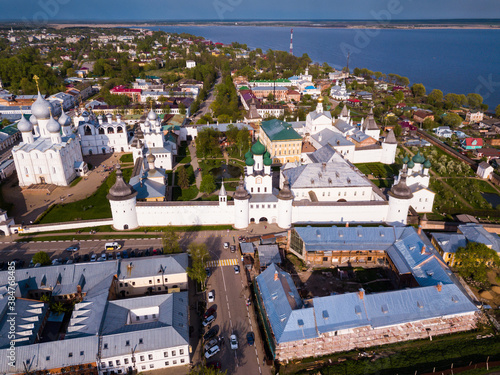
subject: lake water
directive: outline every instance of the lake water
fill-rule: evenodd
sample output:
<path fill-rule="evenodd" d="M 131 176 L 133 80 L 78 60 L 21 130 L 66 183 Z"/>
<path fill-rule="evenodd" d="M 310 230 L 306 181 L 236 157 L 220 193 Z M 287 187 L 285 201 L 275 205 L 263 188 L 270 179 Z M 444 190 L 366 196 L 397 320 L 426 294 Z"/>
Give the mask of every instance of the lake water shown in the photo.
<path fill-rule="evenodd" d="M 426 30 L 422 29 L 405 30 L 383 29 L 342 29 L 295 27 L 294 32 L 294 55 L 299 56 L 306 52 L 314 62 L 325 62 L 338 69 L 346 65 L 347 50 L 351 52 L 349 65 L 351 70 L 355 67 L 364 68 L 385 73 L 395 73 L 409 78 L 412 83 L 423 83 L 429 92 L 436 87 L 446 93 L 450 92 L 462 94 L 476 92 L 483 96 L 485 102 L 493 110 L 500 101 L 500 30 L 487 29 L 483 30 L 441 29 Z M 290 29 L 284 27 L 210 26 L 163 26 L 150 29 L 180 33 L 185 32 L 210 39 L 214 42 L 230 43 L 235 41 L 246 44 L 252 49 L 261 48 L 264 52 L 268 49 L 289 51 Z"/>
<path fill-rule="evenodd" d="M 497 208 L 500 203 L 500 197 L 498 194 L 490 193 L 481 193 L 482 197 L 489 203 L 494 207 L 492 208 Z"/>

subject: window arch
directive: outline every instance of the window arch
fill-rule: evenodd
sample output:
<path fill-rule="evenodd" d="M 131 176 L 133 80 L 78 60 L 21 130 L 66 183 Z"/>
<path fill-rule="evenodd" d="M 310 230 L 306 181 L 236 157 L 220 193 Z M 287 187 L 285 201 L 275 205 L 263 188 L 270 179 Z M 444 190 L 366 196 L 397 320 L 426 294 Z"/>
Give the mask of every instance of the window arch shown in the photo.
<path fill-rule="evenodd" d="M 101 127 L 101 129 L 100 127 L 98 133 L 101 134 L 105 134 L 105 132 L 104 128 Z"/>
<path fill-rule="evenodd" d="M 110 134 L 114 134 L 114 128 L 112 127 L 108 127 L 107 129 L 107 133 Z"/>
<path fill-rule="evenodd" d="M 117 126 L 117 131 L 115 132 L 119 133 L 123 133 L 123 129 L 120 125 L 118 128 Z"/>
<path fill-rule="evenodd" d="M 86 125 L 84 128 L 84 135 L 92 135 L 92 131 L 89 125 Z"/>

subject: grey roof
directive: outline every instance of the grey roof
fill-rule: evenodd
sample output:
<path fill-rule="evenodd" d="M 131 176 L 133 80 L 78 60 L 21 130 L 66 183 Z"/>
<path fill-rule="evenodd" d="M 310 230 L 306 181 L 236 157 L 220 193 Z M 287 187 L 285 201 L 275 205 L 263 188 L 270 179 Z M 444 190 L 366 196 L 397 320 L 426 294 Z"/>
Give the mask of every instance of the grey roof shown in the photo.
<path fill-rule="evenodd" d="M 107 196 L 107 200 L 127 200 L 132 198 L 137 195 L 137 192 L 133 189 L 131 185 L 126 183 L 123 178 L 123 174 L 120 167 L 118 167 L 116 173 L 116 180 L 115 184 L 111 187 Z"/>
<path fill-rule="evenodd" d="M 132 186 L 135 191 L 137 191 L 137 199 L 158 198 L 164 198 L 166 193 L 166 185 L 162 183 L 147 179 L 142 180 L 136 183 Z"/>
<path fill-rule="evenodd" d="M 354 144 L 346 139 L 343 135 L 330 129 L 324 129 L 319 132 L 311 136 L 314 140 L 322 146 L 329 144 L 333 146 L 353 146 Z"/>
<path fill-rule="evenodd" d="M 16 341 L 16 348 L 23 345 L 29 345 L 33 344 L 42 325 L 48 309 L 48 304 L 40 301 L 18 298 L 15 302 L 15 322 L 15 337 L 12 341 Z M 11 340 L 9 336 L 11 326 L 7 321 L 12 317 L 8 314 L 9 311 L 7 287 L 0 292 L 0 306 L 0 349 L 9 348 Z"/>
<path fill-rule="evenodd" d="M 363 129 L 366 130 L 379 130 L 379 128 L 374 119 L 373 111 L 372 107 L 369 114 L 363 123 Z"/>
<path fill-rule="evenodd" d="M 136 347 L 137 353 L 155 349 L 189 344 L 188 301 L 188 292 L 174 293 L 112 301 L 108 302 L 102 333 L 103 337 L 103 348 L 107 343 L 107 349 L 102 349 L 102 357 L 112 357 L 131 353 L 131 347 L 126 346 L 126 340 L 130 341 L 132 347 Z M 139 322 L 131 321 L 130 312 L 136 309 L 142 309 L 149 307 L 158 307 L 156 319 L 149 315 L 149 321 Z M 142 339 L 142 344 L 139 344 L 139 339 Z"/>
<path fill-rule="evenodd" d="M 343 120 L 338 119 L 334 125 L 339 131 L 345 134 L 346 133 L 356 128 Z"/>
<path fill-rule="evenodd" d="M 288 178 L 292 189 L 305 188 L 326 188 L 351 186 L 364 187 L 371 186 L 369 180 L 362 174 L 358 171 L 353 169 L 339 154 L 335 154 L 329 163 L 315 163 L 303 165 L 294 168 L 290 168 L 282 171 L 283 175 Z"/>
<path fill-rule="evenodd" d="M 254 246 L 252 242 L 240 242 L 240 247 L 242 255 L 243 254 L 254 254 L 255 252 Z"/>
<path fill-rule="evenodd" d="M 356 131 L 351 135 L 351 139 L 355 140 L 356 142 L 360 143 L 369 138 L 371 137 L 361 131 Z"/>
<path fill-rule="evenodd" d="M 385 140 L 385 143 L 390 144 L 397 144 L 397 139 L 396 139 L 394 131 L 391 129 L 388 134 Z"/>
<path fill-rule="evenodd" d="M 443 251 L 447 253 L 455 253 L 459 247 L 465 247 L 467 243 L 466 237 L 462 234 L 452 233 L 448 233 L 434 232 L 430 234 L 435 240 Z"/>
<path fill-rule="evenodd" d="M 145 258 L 141 259 L 137 258 L 121 259 L 119 263 L 117 274 L 119 280 L 130 278 L 146 277 L 152 275 L 156 275 L 163 271 L 164 274 L 168 274 L 185 273 L 188 266 L 188 256 L 185 252 L 180 254 L 160 256 L 156 256 L 151 258 Z"/>
<path fill-rule="evenodd" d="M 330 121 L 332 121 L 332 117 L 330 112 L 329 111 L 321 112 L 315 110 L 306 115 L 313 121 L 321 117 L 325 117 Z"/>
<path fill-rule="evenodd" d="M 336 153 L 335 149 L 331 146 L 328 144 L 314 152 L 308 155 L 309 159 L 314 163 L 329 163 L 332 159 Z"/>
<path fill-rule="evenodd" d="M 497 252 L 500 252 L 500 238 L 497 234 L 488 232 L 484 229 L 482 225 L 473 223 L 469 223 L 458 226 L 458 231 L 464 234 L 468 241 L 482 243 L 491 248 Z"/>
<path fill-rule="evenodd" d="M 280 264 L 282 260 L 280 255 L 279 248 L 277 244 L 270 245 L 258 245 L 258 253 L 259 257 L 260 267 L 266 267 L 272 263 Z"/>

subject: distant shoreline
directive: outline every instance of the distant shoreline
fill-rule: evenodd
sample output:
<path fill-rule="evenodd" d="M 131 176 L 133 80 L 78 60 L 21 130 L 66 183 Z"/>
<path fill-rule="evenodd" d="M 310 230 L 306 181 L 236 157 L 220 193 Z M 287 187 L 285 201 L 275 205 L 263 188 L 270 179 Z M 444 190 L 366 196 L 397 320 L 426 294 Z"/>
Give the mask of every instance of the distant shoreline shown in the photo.
<path fill-rule="evenodd" d="M 197 27 L 218 26 L 222 27 L 226 26 L 257 27 L 292 27 L 299 28 L 306 27 L 311 28 L 334 29 L 373 29 L 396 30 L 434 29 L 481 30 L 481 29 L 490 30 L 500 29 L 500 21 L 496 20 L 490 24 L 486 22 L 470 23 L 451 22 L 449 23 L 414 22 L 392 22 L 386 23 L 353 21 L 333 22 L 325 22 L 299 21 L 295 22 L 265 21 L 210 22 L 166 22 L 158 23 L 154 22 L 136 23 L 65 23 L 49 23 L 44 26 L 59 29 L 75 27 L 116 28 L 122 27 L 135 29 L 142 28 L 169 27 Z"/>

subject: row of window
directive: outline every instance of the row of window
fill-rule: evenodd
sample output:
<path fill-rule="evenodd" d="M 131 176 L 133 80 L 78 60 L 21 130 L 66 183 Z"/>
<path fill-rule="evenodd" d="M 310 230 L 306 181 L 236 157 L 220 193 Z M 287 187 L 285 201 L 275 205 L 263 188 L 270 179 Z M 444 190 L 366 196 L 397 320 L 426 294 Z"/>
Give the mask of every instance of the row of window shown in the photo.
<path fill-rule="evenodd" d="M 253 209 L 255 205 L 255 209 L 259 209 L 260 208 L 264 209 L 266 208 L 266 204 L 254 204 L 256 205 L 251 204 L 250 207 L 252 209 Z M 267 204 L 267 208 L 270 209 L 271 207 L 275 209 L 276 208 L 276 204 L 270 205 L 272 204 Z"/>
<path fill-rule="evenodd" d="M 259 187 L 257 187 L 257 193 L 260 193 L 261 192 L 261 188 Z M 267 187 L 264 187 L 263 190 L 264 193 L 267 193 Z M 251 188 L 251 193 L 255 192 L 254 191 L 254 189 L 252 186 Z M 259 183 L 258 181 L 257 183 Z"/>
<path fill-rule="evenodd" d="M 110 367 L 114 367 L 115 363 L 117 366 L 121 366 L 121 360 L 117 359 L 114 363 L 111 359 L 107 362 L 101 362 L 101 367 L 103 368 Z M 135 356 L 130 358 L 124 358 L 123 361 L 125 365 L 136 362 Z M 146 361 L 145 355 L 140 355 L 138 359 L 142 362 Z M 149 361 L 153 361 L 153 354 L 148 354 L 147 356 Z M 175 357 L 177 355 L 175 350 L 171 350 L 171 356 Z M 184 355 L 184 349 L 179 349 L 179 355 Z M 169 354 L 166 350 L 164 353 L 164 358 L 168 358 Z M 185 358 L 180 359 L 180 363 L 185 363 Z M 170 363 L 166 360 L 165 364 L 167 367 Z M 173 364 L 177 364 L 177 360 L 173 360 Z M 154 366 L 152 363 L 149 368 L 153 368 Z M 143 369 L 145 368 L 143 365 Z"/>

